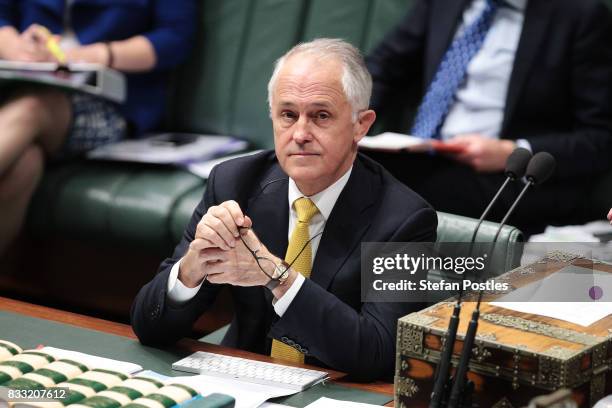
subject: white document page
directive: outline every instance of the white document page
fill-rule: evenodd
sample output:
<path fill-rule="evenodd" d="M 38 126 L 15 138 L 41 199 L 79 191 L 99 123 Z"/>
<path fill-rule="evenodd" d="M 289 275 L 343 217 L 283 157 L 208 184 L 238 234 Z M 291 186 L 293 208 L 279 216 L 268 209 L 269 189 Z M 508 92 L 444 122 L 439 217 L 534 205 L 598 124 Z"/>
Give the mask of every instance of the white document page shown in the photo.
<path fill-rule="evenodd" d="M 186 385 L 194 389 L 203 395 L 208 395 L 212 393 L 220 393 L 228 395 L 235 398 L 235 408 L 254 408 L 258 407 L 270 398 L 285 396 L 297 393 L 299 391 L 284 388 L 252 383 L 225 378 L 202 375 L 194 375 L 196 376 L 173 377 L 172 382 Z"/>
<path fill-rule="evenodd" d="M 611 314 L 612 314 L 612 302 L 604 302 L 600 303 L 594 302 L 492 302 L 489 304 L 520 312 L 532 314 L 558 319 L 586 327 Z"/>
<path fill-rule="evenodd" d="M 554 318 L 583 326 L 589 326 L 612 313 L 612 274 L 605 272 L 578 267 L 571 265 L 539 281 L 531 283 L 503 296 L 490 304 L 512 310 Z"/>
<path fill-rule="evenodd" d="M 306 408 L 380 408 L 380 405 L 375 405 L 363 403 L 333 399 L 325 397 L 322 397 L 305 407 Z"/>
<path fill-rule="evenodd" d="M 86 365 L 91 369 L 105 369 L 119 372 L 130 375 L 138 372 L 143 369 L 140 365 L 128 362 L 106 358 L 75 351 L 56 348 L 54 347 L 46 346 L 39 350 L 39 351 L 48 353 L 58 359 L 70 359 Z"/>
<path fill-rule="evenodd" d="M 215 166 L 225 161 L 235 158 L 250 155 L 261 152 L 263 150 L 256 150 L 243 153 L 235 154 L 214 159 L 203 161 L 194 162 L 187 165 L 187 169 L 192 173 L 206 180 L 209 177 L 210 173 Z"/>
<path fill-rule="evenodd" d="M 186 164 L 194 161 L 207 160 L 223 155 L 242 150 L 248 145 L 245 141 L 226 136 L 208 135 L 198 135 L 193 141 L 182 144 L 167 143 L 159 139 L 162 135 L 139 139 L 130 139 L 101 146 L 87 153 L 87 157 L 91 159 L 119 160 L 126 161 L 150 163 Z"/>
<path fill-rule="evenodd" d="M 428 150 L 430 146 L 425 139 L 413 136 L 391 132 L 385 132 L 379 135 L 369 137 L 365 137 L 358 143 L 360 147 L 378 150 L 400 150 L 410 148 L 416 148 L 422 150 Z"/>

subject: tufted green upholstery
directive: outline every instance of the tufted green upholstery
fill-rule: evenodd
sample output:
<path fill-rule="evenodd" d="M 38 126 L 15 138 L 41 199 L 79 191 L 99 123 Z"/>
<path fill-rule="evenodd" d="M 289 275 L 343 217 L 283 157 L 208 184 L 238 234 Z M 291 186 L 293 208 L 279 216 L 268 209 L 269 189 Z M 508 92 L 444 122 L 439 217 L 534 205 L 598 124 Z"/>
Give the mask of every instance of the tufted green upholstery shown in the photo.
<path fill-rule="evenodd" d="M 184 228 L 184 219 L 176 220 L 175 212 L 180 211 L 183 207 L 197 204 L 182 198 L 193 190 L 202 191 L 203 179 L 179 169 L 136 165 L 77 162 L 53 168 L 49 173 L 38 190 L 30 208 L 27 230 L 41 239 L 59 235 L 94 243 L 116 243 L 165 254 L 174 244 L 176 235 L 170 232 Z"/>
<path fill-rule="evenodd" d="M 520 230 L 512 226 L 504 226 L 499 235 L 495 248 L 495 254 L 496 260 L 495 267 L 499 270 L 507 271 L 518 266 L 522 252 L 521 243 L 525 240 Z M 477 220 L 467 217 L 440 212 L 438 212 L 438 221 L 437 238 L 438 242 L 470 242 L 472 236 L 477 224 Z M 499 226 L 498 223 L 485 221 L 479 228 L 476 238 L 476 242 L 492 242 Z"/>

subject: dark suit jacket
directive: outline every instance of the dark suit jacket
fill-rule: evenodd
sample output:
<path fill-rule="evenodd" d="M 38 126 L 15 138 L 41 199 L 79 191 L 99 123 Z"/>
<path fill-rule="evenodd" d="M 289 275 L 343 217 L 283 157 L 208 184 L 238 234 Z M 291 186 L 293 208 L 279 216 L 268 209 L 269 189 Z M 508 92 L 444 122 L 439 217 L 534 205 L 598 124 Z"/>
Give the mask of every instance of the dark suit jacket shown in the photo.
<path fill-rule="evenodd" d="M 281 319 L 273 311 L 271 294 L 263 287 L 231 287 L 236 313 L 222 344 L 269 355 L 272 337 L 300 347 L 306 353 L 306 362 L 323 364 L 352 374 L 359 379 L 368 380 L 391 374 L 395 360 L 396 319 L 415 310 L 418 305 L 407 303 L 362 303 L 360 299 L 360 242 L 365 241 L 435 241 L 437 220 L 435 211 L 422 199 L 387 173 L 380 165 L 361 155 L 355 161 L 352 173 L 327 222 L 314 260 L 311 279 L 307 279 Z M 210 175 L 205 194 L 172 257 L 162 263 L 158 275 L 139 292 L 132 307 L 132 325 L 140 340 L 146 344 L 168 344 L 189 334 L 193 323 L 212 303 L 221 286 L 205 283 L 195 298 L 180 307 L 174 307 L 166 301 L 167 279 L 172 266 L 183 256 L 193 238 L 196 226 L 209 207 L 231 199 L 237 201 L 246 214 L 252 218 L 254 231 L 271 252 L 280 257 L 284 256 L 288 243 L 288 177 L 280 167 L 273 152 L 263 153 L 226 162 L 216 167 Z"/>
<path fill-rule="evenodd" d="M 501 133 L 501 137 L 511 139 L 527 138 L 535 152 L 548 151 L 558 160 L 558 177 L 594 175 L 610 167 L 612 148 L 612 20 L 609 9 L 599 0 L 529 0 L 526 7 L 524 23 L 510 80 Z M 410 128 L 408 123 L 399 121 L 399 107 L 418 103 L 432 79 L 461 19 L 462 12 L 470 0 L 417 0 L 408 15 L 401 22 L 368 57 L 367 62 L 374 79 L 372 106 L 390 125 L 390 129 L 406 133 Z"/>

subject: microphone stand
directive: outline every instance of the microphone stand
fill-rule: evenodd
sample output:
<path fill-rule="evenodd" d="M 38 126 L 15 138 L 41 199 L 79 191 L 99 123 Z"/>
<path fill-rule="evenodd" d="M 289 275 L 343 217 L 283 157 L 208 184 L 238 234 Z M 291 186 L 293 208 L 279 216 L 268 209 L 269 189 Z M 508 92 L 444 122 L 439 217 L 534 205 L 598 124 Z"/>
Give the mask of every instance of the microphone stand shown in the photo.
<path fill-rule="evenodd" d="M 440 357 L 440 361 L 436 369 L 434 386 L 431 394 L 431 398 L 429 408 L 439 408 L 447 403 L 447 396 L 452 378 L 449 378 L 452 357 L 460 316 L 461 308 L 462 288 L 460 291 L 450 319 L 444 344 Z M 511 159 L 509 158 L 506 168 L 506 179 L 481 215 L 478 221 L 471 238 L 468 254 L 471 255 L 478 231 L 482 223 L 509 183 L 521 177 L 527 164 L 524 160 L 525 153 L 515 150 L 512 155 L 513 165 L 509 165 Z M 474 338 L 477 326 L 478 315 L 476 315 L 474 331 Z M 494 242 L 498 239 L 499 230 L 498 230 Z M 527 152 L 530 159 L 532 154 Z M 474 314 L 471 319 L 474 320 Z M 471 345 L 469 349 L 471 353 Z M 479 306 L 481 293 L 478 305 Z"/>
<path fill-rule="evenodd" d="M 440 361 L 436 369 L 435 376 L 435 380 L 430 402 L 429 408 L 439 408 L 445 405 L 452 378 L 449 378 L 449 375 L 458 325 L 460 320 L 462 289 L 461 289 L 454 307 L 453 312 L 449 322 L 443 348 L 440 357 Z M 506 179 L 486 208 L 483 212 L 478 221 L 471 238 L 468 253 L 471 255 L 476 237 L 479 229 L 484 220 L 510 181 L 514 181 L 513 177 L 507 177 Z"/>
<path fill-rule="evenodd" d="M 474 390 L 474 386 L 473 382 L 467 380 L 467 373 L 477 332 L 480 313 L 480 307 L 484 290 L 480 290 L 479 293 L 476 307 L 472 314 L 464 340 L 461 356 L 455 373 L 454 380 L 450 396 L 448 402 L 448 408 L 472 408 L 472 398 Z M 496 242 L 503 227 L 505 222 L 514 210 L 518 202 L 520 202 L 528 187 L 534 183 L 530 180 L 527 185 L 523 189 L 505 215 L 497 230 L 492 243 L 492 254 L 494 251 Z"/>
<path fill-rule="evenodd" d="M 430 402 L 429 408 L 440 408 L 446 404 L 447 396 L 452 379 L 449 375 L 458 326 L 460 319 L 462 291 L 462 288 L 458 295 L 457 301 L 454 307 L 453 312 L 449 322 L 443 348 L 440 357 L 440 361 L 436 369 L 435 376 L 435 380 Z M 508 176 L 504 182 L 481 215 L 478 221 L 471 238 L 468 253 L 471 255 L 477 234 L 481 225 L 493 206 L 498 200 L 501 194 L 510 182 L 516 178 Z"/>
<path fill-rule="evenodd" d="M 450 385 L 449 372 L 450 371 L 452 355 L 454 347 L 461 309 L 461 305 L 462 289 L 458 295 L 457 301 L 454 307 L 453 313 L 450 319 L 444 344 L 439 363 L 436 370 L 434 387 L 431 396 L 429 408 L 438 408 L 443 401 Z"/>
<path fill-rule="evenodd" d="M 467 381 L 467 373 L 478 326 L 483 290 L 480 289 L 476 308 L 473 312 L 464 340 L 464 343 L 459 363 L 456 370 L 455 377 L 449 399 L 448 408 L 467 408 L 472 406 L 472 397 L 474 389 L 474 385 L 471 381 Z M 536 179 L 531 176 L 527 176 L 528 182 L 522 190 L 504 216 L 497 230 L 492 243 L 492 253 L 494 252 L 495 246 L 501 231 L 509 217 L 514 211 L 517 205 L 522 199 L 527 190 L 536 183 Z"/>
<path fill-rule="evenodd" d="M 472 406 L 472 397 L 474 389 L 474 385 L 472 381 L 467 381 L 467 373 L 474 343 L 477 331 L 480 312 L 480 308 L 483 292 L 482 289 L 479 294 L 476 308 L 472 314 L 465 337 L 460 360 L 456 370 L 455 377 L 448 403 L 448 408 L 466 408 Z"/>
<path fill-rule="evenodd" d="M 486 217 L 489 213 L 493 206 L 497 201 L 503 191 L 509 183 L 509 182 L 514 180 L 508 176 L 486 208 L 479 219 L 477 225 L 474 230 L 473 234 L 470 241 L 470 244 L 473 245 L 477 235 L 478 230 Z M 471 251 L 471 245 L 470 248 Z"/>
<path fill-rule="evenodd" d="M 517 205 L 520 201 L 528 189 L 535 184 L 533 179 L 529 179 L 525 186 L 521 191 L 517 198 L 512 205 L 500 223 L 500 225 L 496 232 L 493 242 L 495 244 L 501 231 L 503 227 L 506 223 L 509 217 L 513 212 Z"/>

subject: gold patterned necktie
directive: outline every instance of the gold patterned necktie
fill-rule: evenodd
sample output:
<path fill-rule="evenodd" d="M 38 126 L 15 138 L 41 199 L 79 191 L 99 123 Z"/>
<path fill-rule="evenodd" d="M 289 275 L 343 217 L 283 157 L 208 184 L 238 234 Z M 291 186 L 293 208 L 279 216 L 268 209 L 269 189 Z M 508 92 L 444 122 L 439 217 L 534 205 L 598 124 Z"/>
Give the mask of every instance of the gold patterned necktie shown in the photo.
<path fill-rule="evenodd" d="M 310 241 L 309 226 L 310 219 L 320 211 L 310 199 L 302 197 L 294 201 L 293 206 L 297 214 L 298 221 L 292 232 L 288 245 L 285 258 L 285 262 L 292 264 L 292 269 L 302 274 L 304 277 L 309 278 L 311 274 L 312 264 L 312 249 Z M 297 363 L 304 363 L 304 354 L 294 348 L 283 343 L 277 340 L 272 341 L 271 357 L 282 359 Z"/>

